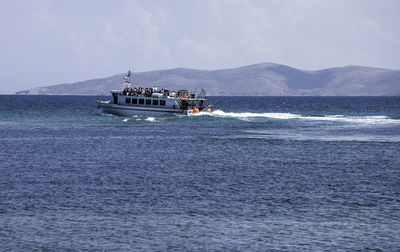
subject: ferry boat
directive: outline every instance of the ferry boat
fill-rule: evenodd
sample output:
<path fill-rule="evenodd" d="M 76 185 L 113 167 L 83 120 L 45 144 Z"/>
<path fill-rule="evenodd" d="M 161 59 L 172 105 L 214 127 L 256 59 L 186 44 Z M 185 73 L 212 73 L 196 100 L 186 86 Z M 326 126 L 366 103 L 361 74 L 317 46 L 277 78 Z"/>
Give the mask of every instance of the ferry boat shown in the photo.
<path fill-rule="evenodd" d="M 191 93 L 187 90 L 170 91 L 170 90 L 164 88 L 159 90 L 155 85 L 151 88 L 136 87 L 132 88 L 131 85 L 131 72 L 129 71 L 125 78 L 124 86 L 119 90 L 111 90 L 112 100 L 97 100 L 97 108 L 103 113 L 121 116 L 165 114 L 171 113 L 189 115 L 201 112 L 211 112 L 211 105 L 207 105 L 207 98 L 203 89 L 201 89 L 201 94 Z"/>

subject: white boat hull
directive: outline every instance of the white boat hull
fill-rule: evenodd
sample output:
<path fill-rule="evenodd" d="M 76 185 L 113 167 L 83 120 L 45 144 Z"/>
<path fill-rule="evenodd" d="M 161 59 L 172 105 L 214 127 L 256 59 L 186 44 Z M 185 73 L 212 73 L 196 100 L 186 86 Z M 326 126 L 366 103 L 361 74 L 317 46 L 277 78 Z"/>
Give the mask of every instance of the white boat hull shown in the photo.
<path fill-rule="evenodd" d="M 188 115 L 192 113 L 192 110 L 188 110 L 168 108 L 158 108 L 142 106 L 125 106 L 116 104 L 97 102 L 97 107 L 100 111 L 101 113 L 110 114 L 121 116 L 145 115 L 152 115 L 175 114 L 181 114 Z"/>

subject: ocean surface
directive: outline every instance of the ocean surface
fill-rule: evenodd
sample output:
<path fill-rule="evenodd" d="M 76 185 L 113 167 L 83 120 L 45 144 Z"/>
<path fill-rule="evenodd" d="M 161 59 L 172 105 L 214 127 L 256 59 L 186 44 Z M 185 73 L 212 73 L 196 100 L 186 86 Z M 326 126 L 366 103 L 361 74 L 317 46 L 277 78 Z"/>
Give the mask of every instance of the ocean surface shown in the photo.
<path fill-rule="evenodd" d="M 367 250 L 400 251 L 400 97 L 210 97 L 209 102 L 214 104 L 212 113 L 193 116 L 170 115 L 162 116 L 117 117 L 98 114 L 96 110 L 96 97 L 74 96 L 4 96 L 0 97 L 0 251 L 166 251 L 260 251 L 277 250 L 288 251 L 311 250 L 342 251 Z"/>

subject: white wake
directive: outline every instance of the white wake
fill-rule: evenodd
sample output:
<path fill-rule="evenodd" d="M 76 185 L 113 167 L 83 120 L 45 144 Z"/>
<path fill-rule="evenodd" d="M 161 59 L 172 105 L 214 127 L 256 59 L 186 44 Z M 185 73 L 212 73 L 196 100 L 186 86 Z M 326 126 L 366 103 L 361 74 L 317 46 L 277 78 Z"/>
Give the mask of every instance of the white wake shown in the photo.
<path fill-rule="evenodd" d="M 355 123 L 378 124 L 400 124 L 400 119 L 393 119 L 387 116 L 352 116 L 336 115 L 314 116 L 304 116 L 299 114 L 285 113 L 265 113 L 243 112 L 239 113 L 231 112 L 225 112 L 221 110 L 217 110 L 211 113 L 208 113 L 209 115 L 217 117 L 230 118 L 235 118 L 244 120 L 254 118 L 261 118 L 280 119 L 284 120 L 293 119 L 309 120 L 324 121 L 333 121 Z"/>

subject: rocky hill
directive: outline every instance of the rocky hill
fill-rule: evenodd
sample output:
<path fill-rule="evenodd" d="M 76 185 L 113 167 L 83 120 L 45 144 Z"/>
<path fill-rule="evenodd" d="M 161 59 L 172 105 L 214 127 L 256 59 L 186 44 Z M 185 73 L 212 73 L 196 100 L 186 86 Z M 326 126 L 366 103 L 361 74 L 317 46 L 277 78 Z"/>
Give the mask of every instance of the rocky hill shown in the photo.
<path fill-rule="evenodd" d="M 219 70 L 198 70 L 182 68 L 145 72 L 133 73 L 132 86 L 139 86 L 148 87 L 156 85 L 160 88 L 166 88 L 174 90 L 181 89 L 197 90 L 204 88 L 208 95 L 251 96 L 296 96 L 300 95 L 315 96 L 387 96 L 400 95 L 400 71 L 358 66 L 349 66 L 313 71 L 304 71 L 287 66 L 269 63 L 263 63 L 231 69 Z M 109 95 L 109 90 L 121 88 L 124 74 L 119 74 L 107 78 L 87 80 L 80 82 L 33 88 L 28 90 L 17 92 L 17 94 L 29 94 L 34 95 L 38 94 L 53 95 Z"/>

